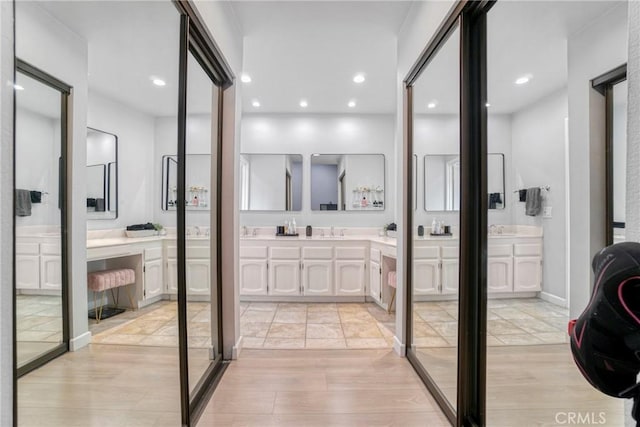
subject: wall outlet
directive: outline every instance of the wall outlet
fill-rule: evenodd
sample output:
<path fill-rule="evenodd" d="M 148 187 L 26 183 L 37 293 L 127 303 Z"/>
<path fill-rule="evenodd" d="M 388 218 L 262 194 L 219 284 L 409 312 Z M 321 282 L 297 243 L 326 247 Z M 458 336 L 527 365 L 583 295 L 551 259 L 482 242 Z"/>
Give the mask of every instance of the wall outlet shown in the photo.
<path fill-rule="evenodd" d="M 547 206 L 543 208 L 543 218 L 552 218 L 552 208 L 551 206 Z"/>

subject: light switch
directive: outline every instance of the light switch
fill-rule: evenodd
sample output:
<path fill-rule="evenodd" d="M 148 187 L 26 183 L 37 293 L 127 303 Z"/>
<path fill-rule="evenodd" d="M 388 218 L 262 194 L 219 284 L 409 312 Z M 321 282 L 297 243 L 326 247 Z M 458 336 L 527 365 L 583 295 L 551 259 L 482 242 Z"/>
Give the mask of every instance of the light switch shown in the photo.
<path fill-rule="evenodd" d="M 543 208 L 543 218 L 552 218 L 552 208 L 551 206 L 547 206 Z"/>

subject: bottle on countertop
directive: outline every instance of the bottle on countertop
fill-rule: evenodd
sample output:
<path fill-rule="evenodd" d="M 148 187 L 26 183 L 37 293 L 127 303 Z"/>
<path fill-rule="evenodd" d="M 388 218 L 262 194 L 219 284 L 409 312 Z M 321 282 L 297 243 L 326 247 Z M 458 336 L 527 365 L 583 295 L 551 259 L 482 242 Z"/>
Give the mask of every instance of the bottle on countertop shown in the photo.
<path fill-rule="evenodd" d="M 363 196 L 361 203 L 361 207 L 366 207 L 368 206 L 368 202 L 366 198 L 366 196 Z"/>
<path fill-rule="evenodd" d="M 297 230 L 296 229 L 296 223 L 295 219 L 296 218 L 292 219 L 291 226 L 290 234 L 296 234 Z"/>
<path fill-rule="evenodd" d="M 438 224 L 435 218 L 433 218 L 431 225 L 431 234 L 438 234 L 437 229 Z"/>

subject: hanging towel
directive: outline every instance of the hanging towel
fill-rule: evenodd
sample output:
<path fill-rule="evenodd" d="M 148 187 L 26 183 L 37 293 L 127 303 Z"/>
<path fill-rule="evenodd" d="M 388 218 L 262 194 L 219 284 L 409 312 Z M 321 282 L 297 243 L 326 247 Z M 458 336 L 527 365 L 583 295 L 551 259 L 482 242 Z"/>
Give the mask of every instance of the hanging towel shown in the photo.
<path fill-rule="evenodd" d="M 21 217 L 27 216 L 31 216 L 31 207 L 32 209 L 30 191 L 22 189 L 15 189 L 15 215 Z"/>
<path fill-rule="evenodd" d="M 502 203 L 501 193 L 489 193 L 489 209 L 497 209 L 497 205 Z"/>
<path fill-rule="evenodd" d="M 540 214 L 542 207 L 541 192 L 539 187 L 535 187 L 527 189 L 525 211 L 526 215 L 531 216 L 536 216 Z"/>
<path fill-rule="evenodd" d="M 519 197 L 519 201 L 521 202 L 525 202 L 527 198 L 527 189 L 520 189 L 519 191 L 518 189 Z"/>
<path fill-rule="evenodd" d="M 30 197 L 31 203 L 41 203 L 42 201 L 42 192 L 38 191 L 30 191 Z"/>

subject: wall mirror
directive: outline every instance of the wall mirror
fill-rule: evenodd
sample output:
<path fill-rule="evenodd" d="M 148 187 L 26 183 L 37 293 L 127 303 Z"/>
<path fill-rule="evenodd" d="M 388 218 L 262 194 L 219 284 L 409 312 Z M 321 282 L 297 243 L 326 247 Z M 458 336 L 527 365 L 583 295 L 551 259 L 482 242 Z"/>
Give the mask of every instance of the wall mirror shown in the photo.
<path fill-rule="evenodd" d="M 118 215 L 118 137 L 114 134 L 91 128 L 87 128 L 87 198 L 86 202 L 88 219 L 116 219 Z"/>
<path fill-rule="evenodd" d="M 460 159 L 458 154 L 449 154 L 447 155 L 426 155 L 424 162 L 424 195 L 426 211 L 458 211 L 460 207 Z M 504 209 L 505 205 L 504 160 L 504 153 L 490 153 L 488 157 L 488 209 Z"/>
<path fill-rule="evenodd" d="M 613 228 L 625 228 L 626 192 L 626 176 L 627 144 L 626 135 L 627 113 L 627 98 L 628 86 L 627 79 L 614 85 L 612 89 L 613 100 L 612 105 L 613 110 L 612 117 L 611 142 L 612 148 L 613 202 Z M 618 234 L 614 230 L 613 235 Z"/>
<path fill-rule="evenodd" d="M 385 210 L 385 157 L 381 154 L 312 154 L 311 159 L 311 210 L 351 211 L 374 210 Z"/>
<path fill-rule="evenodd" d="M 302 155 L 296 154 L 245 154 L 240 154 L 240 209 L 247 211 L 302 211 Z"/>
<path fill-rule="evenodd" d="M 209 203 L 209 187 L 211 180 L 210 172 L 211 166 L 211 155 L 207 154 L 187 154 L 186 157 L 186 209 L 193 211 L 206 211 L 210 210 Z M 162 158 L 162 210 L 175 210 L 177 201 L 177 184 L 178 162 L 176 155 L 164 155 Z"/>

